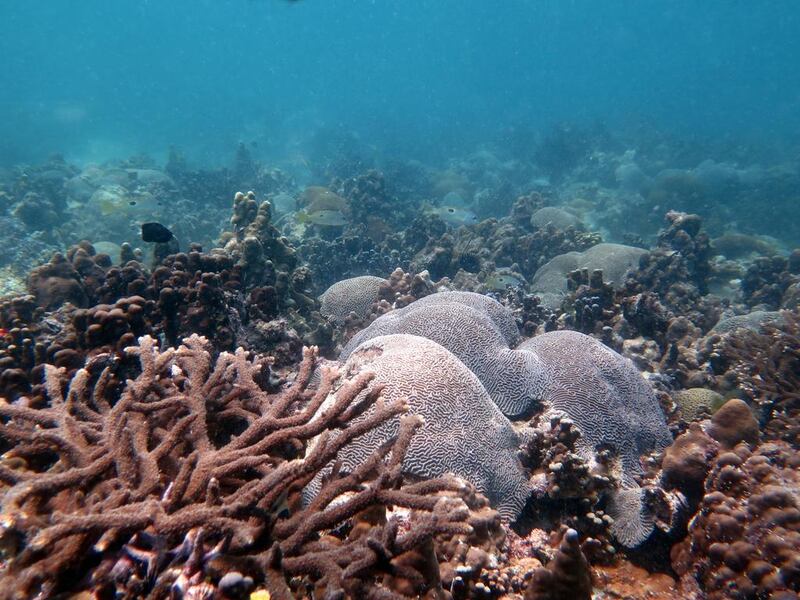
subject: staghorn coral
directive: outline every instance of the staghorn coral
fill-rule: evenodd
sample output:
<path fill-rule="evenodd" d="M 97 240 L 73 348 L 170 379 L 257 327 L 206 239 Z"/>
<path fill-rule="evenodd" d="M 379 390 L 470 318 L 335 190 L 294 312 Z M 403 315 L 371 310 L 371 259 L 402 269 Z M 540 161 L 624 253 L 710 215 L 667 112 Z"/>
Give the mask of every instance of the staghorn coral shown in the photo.
<path fill-rule="evenodd" d="M 508 521 L 516 519 L 524 506 L 530 491 L 527 480 L 516 455 L 520 441 L 511 424 L 497 408 L 477 377 L 449 351 L 431 340 L 416 336 L 399 334 L 374 337 L 360 344 L 351 352 L 342 369 L 348 374 L 373 373 L 377 383 L 385 387 L 385 394 L 388 399 L 407 398 L 412 413 L 421 415 L 425 422 L 418 436 L 410 445 L 403 467 L 408 473 L 421 477 L 433 477 L 450 472 L 473 483 Z M 345 467 L 354 468 L 396 433 L 396 421 L 389 421 L 344 449 L 339 458 Z"/>
<path fill-rule="evenodd" d="M 288 514 L 280 507 L 348 444 L 406 409 L 402 400 L 380 401 L 381 386 L 366 389 L 373 377 L 365 373 L 343 384 L 321 412 L 338 372 L 326 369 L 316 393 L 306 389 L 315 365 L 316 350 L 308 349 L 293 386 L 276 395 L 261 388 L 269 365 L 243 352 L 222 353 L 214 363 L 203 337 L 190 336 L 182 347 L 159 352 L 152 337 L 125 351 L 140 362 L 140 373 L 120 387 L 114 360 L 98 356 L 67 381 L 64 369 L 46 366 L 46 385 L 51 405 L 36 409 L 21 402 L 0 404 L 0 439 L 8 449 L 0 469 L 2 484 L 2 538 L 9 555 L 0 575 L 3 597 L 49 596 L 59 590 L 83 589 L 166 598 L 171 588 L 189 595 L 197 592 L 214 560 L 234 560 L 250 569 L 249 576 L 270 586 L 277 598 L 288 589 L 288 577 L 304 577 L 328 590 L 371 589 L 379 571 L 387 577 L 406 577 L 420 589 L 433 585 L 411 567 L 392 566 L 391 557 L 424 548 L 437 535 L 471 534 L 470 511 L 458 496 L 465 484 L 447 478 L 404 485 L 398 466 L 420 421 L 413 417 L 401 419 L 395 443 L 386 444 L 357 470 L 330 479 L 310 508 Z M 417 510 L 410 533 L 398 536 L 396 523 L 375 528 L 369 536 L 332 543 L 319 540 L 317 533 L 334 527 L 365 509 L 389 505 Z M 316 436 L 314 446 L 301 458 L 303 444 Z M 343 503 L 331 503 L 346 493 L 355 495 Z M 452 495 L 444 499 L 436 493 L 449 490 Z M 354 421 L 369 406 L 370 414 Z"/>

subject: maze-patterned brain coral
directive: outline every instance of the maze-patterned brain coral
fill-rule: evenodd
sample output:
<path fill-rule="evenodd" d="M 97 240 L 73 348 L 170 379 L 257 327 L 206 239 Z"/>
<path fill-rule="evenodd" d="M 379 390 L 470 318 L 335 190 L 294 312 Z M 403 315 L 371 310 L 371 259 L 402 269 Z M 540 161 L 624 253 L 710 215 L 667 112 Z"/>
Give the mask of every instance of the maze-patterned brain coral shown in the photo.
<path fill-rule="evenodd" d="M 421 303 L 417 301 L 405 308 L 384 315 L 353 337 L 340 354 L 340 360 L 346 360 L 352 351 L 365 341 L 382 335 L 401 334 L 421 336 L 433 341 L 450 351 L 479 379 L 499 409 L 508 417 L 516 417 L 529 411 L 533 403 L 531 395 L 544 387 L 547 373 L 539 364 L 537 356 L 527 353 L 522 353 L 509 349 L 506 339 L 487 313 L 460 302 Z"/>
<path fill-rule="evenodd" d="M 651 388 L 631 362 L 590 336 L 575 331 L 554 331 L 527 340 L 519 346 L 518 351 L 530 352 L 536 355 L 550 376 L 542 380 L 545 386 L 538 395 L 542 399 L 546 413 L 561 414 L 575 423 L 582 435 L 582 443 L 590 456 L 597 447 L 609 446 L 619 454 L 621 468 L 620 477 L 624 485 L 633 485 L 635 475 L 641 472 L 640 456 L 668 445 L 671 439 L 661 408 Z"/>
<path fill-rule="evenodd" d="M 484 313 L 489 317 L 501 333 L 510 347 L 516 346 L 520 340 L 519 330 L 513 315 L 509 309 L 491 297 L 473 292 L 455 291 L 449 291 L 429 295 L 415 301 L 411 306 L 418 308 L 426 305 L 459 303 Z"/>
<path fill-rule="evenodd" d="M 381 286 L 387 282 L 384 278 L 372 276 L 360 276 L 340 281 L 332 285 L 320 296 L 321 306 L 320 311 L 322 315 L 330 318 L 338 325 L 343 325 L 348 315 L 354 313 L 360 318 L 366 318 L 374 302 L 378 300 Z"/>
<path fill-rule="evenodd" d="M 445 348 L 425 338 L 408 335 L 386 335 L 367 340 L 352 352 L 343 368 L 344 373 L 375 372 L 375 384 L 385 385 L 384 397 L 388 399 L 407 399 L 411 413 L 421 415 L 426 421 L 410 443 L 403 466 L 409 474 L 427 478 L 452 473 L 473 483 L 480 492 L 486 495 L 504 519 L 514 520 L 522 510 L 530 492 L 527 478 L 517 456 L 520 440 L 510 422 L 495 406 L 481 383 L 467 367 Z M 363 461 L 378 447 L 396 435 L 399 422 L 397 418 L 369 432 L 340 451 L 338 457 L 345 470 L 352 469 Z"/>

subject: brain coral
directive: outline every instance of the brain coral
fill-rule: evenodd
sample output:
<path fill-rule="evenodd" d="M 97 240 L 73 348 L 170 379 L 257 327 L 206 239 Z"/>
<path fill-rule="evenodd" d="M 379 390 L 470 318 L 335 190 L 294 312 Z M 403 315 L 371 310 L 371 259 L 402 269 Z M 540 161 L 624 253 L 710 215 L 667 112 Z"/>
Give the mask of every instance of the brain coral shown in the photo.
<path fill-rule="evenodd" d="M 514 347 L 520 340 L 519 330 L 513 315 L 509 309 L 491 297 L 473 292 L 457 291 L 448 291 L 429 295 L 419 299 L 412 304 L 416 308 L 427 305 L 455 303 L 463 304 L 484 313 L 490 318 L 501 333 L 510 347 Z"/>
<path fill-rule="evenodd" d="M 742 315 L 737 315 L 723 318 L 718 321 L 711 331 L 713 333 L 726 334 L 741 328 L 759 332 L 762 332 L 764 325 L 772 324 L 780 326 L 783 322 L 784 318 L 781 312 L 777 311 L 762 311 L 758 310 Z"/>
<path fill-rule="evenodd" d="M 544 417 L 561 416 L 573 422 L 582 435 L 575 445 L 590 463 L 597 448 L 610 448 L 618 455 L 616 474 L 623 488 L 611 496 L 609 510 L 615 520 L 610 530 L 618 540 L 628 547 L 637 546 L 648 537 L 654 525 L 642 509 L 642 494 L 635 479 L 642 471 L 640 456 L 665 447 L 672 441 L 662 411 L 652 390 L 631 362 L 592 337 L 573 331 L 554 331 L 527 340 L 518 347 L 517 352 L 535 354 L 548 375 L 541 380 L 545 386 L 534 394 L 543 402 Z"/>
<path fill-rule="evenodd" d="M 514 520 L 522 510 L 530 491 L 527 478 L 517 457 L 519 439 L 510 422 L 495 406 L 479 380 L 454 355 L 438 344 L 422 337 L 407 335 L 390 335 L 373 338 L 363 343 L 351 353 L 342 370 L 346 373 L 375 372 L 375 383 L 385 386 L 384 397 L 388 399 L 405 398 L 409 404 L 410 412 L 424 417 L 425 423 L 411 442 L 404 461 L 404 469 L 407 473 L 422 477 L 434 477 L 450 472 L 472 482 L 480 492 L 486 495 L 504 518 Z M 352 469 L 363 461 L 375 449 L 397 433 L 399 420 L 397 418 L 368 433 L 342 450 L 338 455 L 345 470 Z"/>
<path fill-rule="evenodd" d="M 384 278 L 372 276 L 360 276 L 340 281 L 332 285 L 320 296 L 321 304 L 320 312 L 323 316 L 331 318 L 338 325 L 343 325 L 348 315 L 352 312 L 362 319 L 367 317 L 372 306 L 379 298 L 380 287 L 388 282 Z"/>
<path fill-rule="evenodd" d="M 722 395 L 712 390 L 704 388 L 689 388 L 678 392 L 673 395 L 673 399 L 679 408 L 682 418 L 687 421 L 693 421 L 703 417 L 704 414 L 711 415 L 724 404 L 725 401 Z"/>
<path fill-rule="evenodd" d="M 599 446 L 610 446 L 618 452 L 622 468 L 620 476 L 624 484 L 633 484 L 635 475 L 642 471 L 639 459 L 641 455 L 666 446 L 672 442 L 662 411 L 652 390 L 632 363 L 594 338 L 575 331 L 553 331 L 527 340 L 519 346 L 518 351 L 534 353 L 549 376 L 541 380 L 545 387 L 537 395 L 543 401 L 546 413 L 567 416 L 578 428 L 589 453 Z"/>
<path fill-rule="evenodd" d="M 582 223 L 578 217 L 562 209 L 555 207 L 543 207 L 532 214 L 530 221 L 532 226 L 537 227 L 544 227 L 550 224 L 559 229 L 565 229 L 570 226 L 575 227 L 581 227 Z"/>
<path fill-rule="evenodd" d="M 613 287 L 618 288 L 622 285 L 626 272 L 639 266 L 639 259 L 648 252 L 643 249 L 624 245 L 609 243 L 600 243 L 582 252 L 570 252 L 556 256 L 538 269 L 531 283 L 531 288 L 541 295 L 548 308 L 556 308 L 560 302 L 560 298 L 567 292 L 567 275 L 572 271 L 585 268 L 589 270 L 602 269 L 604 276 L 604 281 L 611 283 Z"/>
<path fill-rule="evenodd" d="M 431 303 L 418 301 L 402 309 L 385 314 L 353 337 L 340 354 L 340 361 L 346 360 L 354 349 L 369 339 L 390 334 L 406 334 L 424 337 L 441 345 L 457 357 L 480 381 L 499 409 L 508 417 L 516 417 L 529 411 L 535 399 L 534 393 L 544 388 L 547 372 L 540 367 L 537 357 L 530 353 L 522 353 L 509 349 L 507 342 L 494 323 L 485 313 L 460 302 Z"/>

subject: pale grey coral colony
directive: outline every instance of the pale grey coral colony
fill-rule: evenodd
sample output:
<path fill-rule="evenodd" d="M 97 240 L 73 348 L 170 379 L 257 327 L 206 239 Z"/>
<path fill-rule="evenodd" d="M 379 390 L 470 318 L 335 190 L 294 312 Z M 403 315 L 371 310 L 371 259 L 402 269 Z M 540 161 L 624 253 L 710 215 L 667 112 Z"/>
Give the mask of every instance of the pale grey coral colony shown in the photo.
<path fill-rule="evenodd" d="M 504 518 L 514 520 L 522 511 L 530 491 L 528 481 L 517 456 L 519 438 L 511 423 L 497 408 L 477 377 L 460 361 L 443 347 L 423 337 L 407 335 L 388 335 L 373 338 L 360 345 L 348 358 L 343 369 L 345 373 L 373 372 L 377 383 L 385 386 L 384 396 L 389 400 L 406 399 L 412 412 L 421 415 L 425 421 L 420 431 L 412 440 L 404 461 L 404 470 L 413 475 L 431 477 L 453 473 L 473 483 L 479 491 L 485 494 Z M 345 470 L 356 466 L 398 432 L 399 418 L 395 418 L 366 434 L 340 451 L 337 458 Z"/>
<path fill-rule="evenodd" d="M 639 497 L 635 476 L 642 472 L 640 456 L 669 445 L 671 438 L 655 394 L 631 362 L 595 339 L 574 331 L 550 332 L 525 341 L 512 350 L 519 337 L 511 313 L 490 297 L 460 292 L 440 292 L 382 316 L 352 338 L 338 357 L 349 373 L 365 368 L 376 373 L 376 382 L 384 384 L 390 397 L 408 397 L 412 410 L 425 416 L 427 431 L 409 453 L 407 468 L 417 474 L 431 476 L 449 470 L 476 484 L 508 518 L 516 518 L 523 506 L 529 489 L 515 457 L 518 441 L 508 418 L 519 418 L 539 411 L 545 416 L 570 420 L 582 434 L 577 448 L 590 464 L 599 448 L 609 448 L 617 458 L 615 473 L 625 493 L 615 503 L 634 508 L 618 515 L 617 531 L 621 542 L 635 546 L 649 534 L 647 523 L 643 522 L 640 503 L 622 500 Z M 392 432 L 381 428 L 346 455 L 350 461 L 364 458 L 365 453 L 386 441 Z"/>
<path fill-rule="evenodd" d="M 543 379 L 545 387 L 538 392 L 547 414 L 566 417 L 578 427 L 582 436 L 579 441 L 588 455 L 599 446 L 610 446 L 618 454 L 621 465 L 619 476 L 624 485 L 635 485 L 634 476 L 642 472 L 639 456 L 666 447 L 671 441 L 663 413 L 651 388 L 632 363 L 594 338 L 575 331 L 554 331 L 537 336 L 522 343 L 517 351 L 534 353 L 549 376 Z"/>
<path fill-rule="evenodd" d="M 405 334 L 422 336 L 439 344 L 455 355 L 476 375 L 501 411 L 510 416 L 518 416 L 527 412 L 531 405 L 532 396 L 543 386 L 544 371 L 538 367 L 538 360 L 534 355 L 519 353 L 509 349 L 506 339 L 487 313 L 458 302 L 444 302 L 438 303 L 428 302 L 419 307 L 416 301 L 405 308 L 385 314 L 353 337 L 340 354 L 340 361 L 346 360 L 352 351 L 364 342 L 375 337 L 392 334 Z"/>
<path fill-rule="evenodd" d="M 449 291 L 428 295 L 417 300 L 412 304 L 418 308 L 423 306 L 459 303 L 484 313 L 489 317 L 505 339 L 509 347 L 515 347 L 520 341 L 519 329 L 513 316 L 509 310 L 500 303 L 486 295 L 473 292 L 457 291 Z"/>
<path fill-rule="evenodd" d="M 610 283 L 615 288 L 622 287 L 625 275 L 629 270 L 637 267 L 641 258 L 647 251 L 641 248 L 611 243 L 600 243 L 582 252 L 574 251 L 556 256 L 538 269 L 531 283 L 531 287 L 541 297 L 544 304 L 550 308 L 558 308 L 567 290 L 568 273 L 579 269 L 602 270 L 605 281 Z"/>
<path fill-rule="evenodd" d="M 352 313 L 362 319 L 367 317 L 372 306 L 379 298 L 379 293 L 382 285 L 386 284 L 387 280 L 379 277 L 371 276 L 360 276 L 340 281 L 330 286 L 320 297 L 321 304 L 320 311 L 322 315 L 332 320 L 338 325 L 343 325 L 347 317 Z"/>

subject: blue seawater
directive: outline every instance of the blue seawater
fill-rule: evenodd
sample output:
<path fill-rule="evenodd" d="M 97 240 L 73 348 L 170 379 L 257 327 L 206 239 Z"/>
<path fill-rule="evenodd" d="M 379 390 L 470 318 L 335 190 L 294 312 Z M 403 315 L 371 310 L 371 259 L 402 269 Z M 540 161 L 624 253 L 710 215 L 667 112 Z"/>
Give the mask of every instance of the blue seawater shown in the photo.
<path fill-rule="evenodd" d="M 670 1 L 506 0 L 499 2 L 472 0 L 192 0 L 123 2 L 50 0 L 1 1 L 0 15 L 0 164 L 40 160 L 56 151 L 76 161 L 100 160 L 140 152 L 163 157 L 169 144 L 178 145 L 189 157 L 207 161 L 229 156 L 237 141 L 256 142 L 264 155 L 285 153 L 319 127 L 342 127 L 379 151 L 422 158 L 452 154 L 513 128 L 541 129 L 556 123 L 601 121 L 609 128 L 653 126 L 683 135 L 759 143 L 776 153 L 800 135 L 800 4 L 791 0 L 749 2 L 742 0 Z"/>

